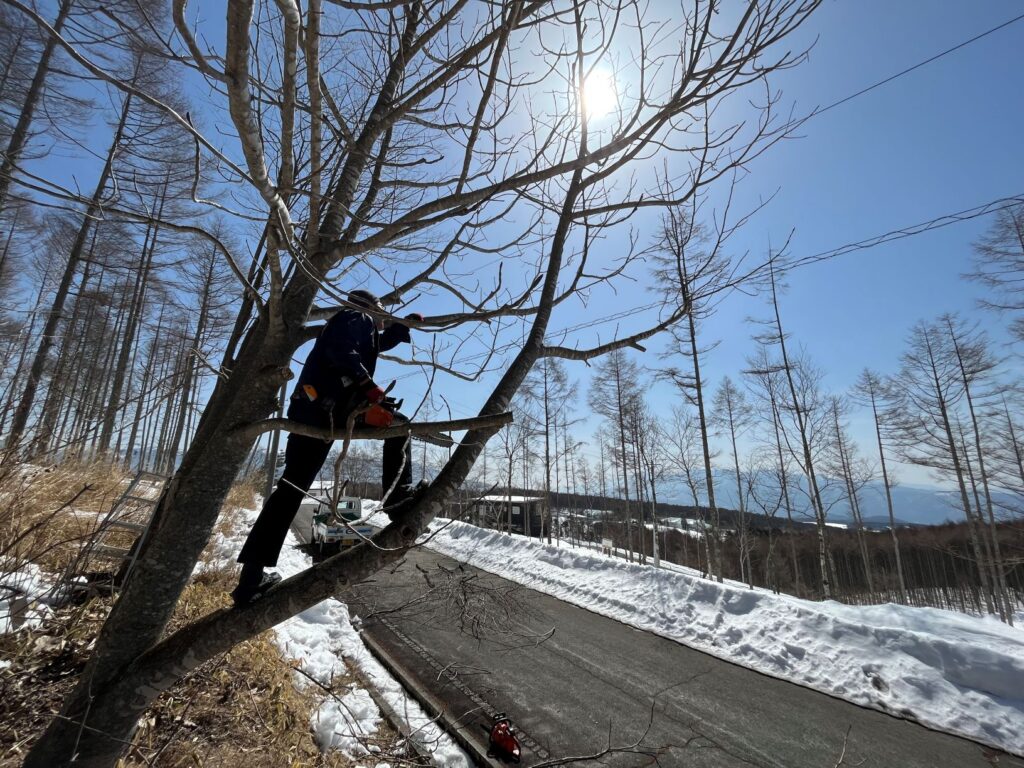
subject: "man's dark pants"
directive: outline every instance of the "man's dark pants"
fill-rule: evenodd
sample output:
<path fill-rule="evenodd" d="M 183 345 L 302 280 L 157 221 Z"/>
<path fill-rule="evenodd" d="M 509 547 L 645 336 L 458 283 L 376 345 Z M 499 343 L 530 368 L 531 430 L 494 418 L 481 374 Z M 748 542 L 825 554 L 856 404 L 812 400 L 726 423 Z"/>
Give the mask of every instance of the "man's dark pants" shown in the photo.
<path fill-rule="evenodd" d="M 305 495 L 325 462 L 332 444 L 328 441 L 289 433 L 285 454 L 285 467 L 274 491 L 267 500 L 238 557 L 238 562 L 270 567 L 275 565 L 289 528 Z M 385 439 L 383 447 L 382 492 L 386 492 L 398 477 L 397 487 L 408 486 L 412 484 L 411 441 L 404 436 Z M 288 417 L 300 421 L 303 414 L 296 414 L 294 405 L 289 411 Z M 409 421 L 401 414 L 396 414 L 396 421 Z"/>

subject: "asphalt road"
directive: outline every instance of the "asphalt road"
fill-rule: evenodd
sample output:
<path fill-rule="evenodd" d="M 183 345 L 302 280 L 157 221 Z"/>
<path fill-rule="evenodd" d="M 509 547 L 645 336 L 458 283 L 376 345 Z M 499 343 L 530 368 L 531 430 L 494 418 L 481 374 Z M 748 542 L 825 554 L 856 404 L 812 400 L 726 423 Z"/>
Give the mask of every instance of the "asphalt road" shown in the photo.
<path fill-rule="evenodd" d="M 523 765 L 532 766 L 571 757 L 602 755 L 581 764 L 616 766 L 760 766 L 776 768 L 832 768 L 837 765 L 869 768 L 964 767 L 1024 768 L 1024 760 L 754 672 L 527 589 L 421 548 L 343 597 L 364 622 L 364 636 L 422 700 L 445 712 L 445 719 L 471 743 L 485 745 L 487 722 L 496 710 L 509 714 L 524 743 Z M 304 540 L 309 534 L 309 521 L 299 518 L 294 528 Z"/>

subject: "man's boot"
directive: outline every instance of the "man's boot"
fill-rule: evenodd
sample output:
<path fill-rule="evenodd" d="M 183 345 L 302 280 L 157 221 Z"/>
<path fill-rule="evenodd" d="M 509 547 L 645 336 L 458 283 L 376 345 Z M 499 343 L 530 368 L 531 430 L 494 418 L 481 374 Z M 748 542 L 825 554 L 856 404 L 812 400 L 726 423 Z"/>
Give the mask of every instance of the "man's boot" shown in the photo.
<path fill-rule="evenodd" d="M 283 579 L 280 575 L 274 572 L 264 573 L 262 566 L 249 563 L 244 563 L 238 584 L 231 594 L 234 604 L 236 608 L 243 608 L 258 600 L 271 588 Z"/>

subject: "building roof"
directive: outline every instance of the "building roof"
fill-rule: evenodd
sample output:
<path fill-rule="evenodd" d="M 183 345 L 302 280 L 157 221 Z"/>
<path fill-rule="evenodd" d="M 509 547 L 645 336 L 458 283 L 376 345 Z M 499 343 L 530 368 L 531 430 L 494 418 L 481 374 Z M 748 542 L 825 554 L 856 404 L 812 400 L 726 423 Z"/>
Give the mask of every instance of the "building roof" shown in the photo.
<path fill-rule="evenodd" d="M 543 501 L 541 497 L 510 496 L 502 494 L 482 496 L 479 500 L 491 503 L 526 503 Z"/>

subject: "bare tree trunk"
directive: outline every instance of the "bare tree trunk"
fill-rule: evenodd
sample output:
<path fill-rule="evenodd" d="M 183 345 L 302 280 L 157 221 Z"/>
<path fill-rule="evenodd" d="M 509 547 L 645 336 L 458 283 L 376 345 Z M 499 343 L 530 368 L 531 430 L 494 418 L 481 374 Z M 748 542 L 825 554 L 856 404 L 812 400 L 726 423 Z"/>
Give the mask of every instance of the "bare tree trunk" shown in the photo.
<path fill-rule="evenodd" d="M 777 334 L 783 361 L 783 366 L 801 439 L 804 467 L 810 488 L 812 503 L 815 513 L 818 542 L 819 567 L 821 574 L 823 595 L 825 599 L 831 599 L 833 595 L 830 560 L 826 539 L 825 513 L 816 476 L 805 419 L 797 392 L 786 348 L 777 297 L 774 270 L 774 263 L 769 261 L 773 305 Z"/>
<path fill-rule="evenodd" d="M 145 404 L 140 433 L 140 455 L 139 470 L 158 469 L 154 463 L 156 456 L 156 448 L 154 444 L 154 434 L 159 426 L 162 403 L 165 397 L 164 391 L 167 379 L 166 374 L 168 363 L 165 352 L 167 343 L 161 343 L 155 338 L 151 342 L 152 370 L 152 385 L 149 392 L 145 396 Z"/>
<path fill-rule="evenodd" d="M 195 361 L 201 353 L 202 342 L 207 325 L 216 259 L 216 253 L 211 253 L 202 290 L 202 295 L 196 329 L 189 348 L 185 350 L 184 360 L 183 383 L 181 389 L 181 405 L 177 421 L 170 440 L 169 451 L 165 464 L 169 472 L 173 469 L 184 432 L 187 416 L 191 408 L 194 378 L 197 365 Z"/>
<path fill-rule="evenodd" d="M 78 358 L 87 364 L 76 368 L 84 368 L 84 376 L 80 376 L 79 383 L 72 391 L 71 398 L 76 411 L 76 423 L 71 438 L 76 456 L 80 459 L 85 457 L 99 404 L 104 392 L 109 366 L 110 345 L 98 344 L 95 340 L 107 338 L 110 321 L 110 307 L 102 307 L 97 298 L 104 295 L 104 282 L 107 276 L 106 269 L 101 265 L 96 287 L 89 303 L 89 309 L 79 335 L 82 345 Z M 115 288 L 110 294 L 110 305 L 117 305 Z"/>
<path fill-rule="evenodd" d="M 179 341 L 173 364 L 173 377 L 167 392 L 163 415 L 161 420 L 156 463 L 159 472 L 170 474 L 173 468 L 169 466 L 168 459 L 174 449 L 171 439 L 182 408 L 182 403 L 180 397 L 184 389 L 184 384 L 191 365 L 191 357 L 189 347 L 189 340 L 183 335 L 186 329 L 183 325 L 180 330 L 182 334 Z"/>
<path fill-rule="evenodd" d="M 568 429 L 568 423 L 567 414 L 563 408 L 562 415 L 562 421 L 564 449 L 564 471 L 565 475 L 569 515 L 569 527 L 570 544 L 572 543 L 573 527 L 575 524 L 573 515 L 576 511 L 575 490 L 572 468 L 573 444 Z"/>
<path fill-rule="evenodd" d="M 625 405 L 622 398 L 622 392 L 623 384 L 618 367 L 616 367 L 616 377 L 615 381 L 618 413 L 618 427 L 620 442 L 623 488 L 625 504 L 627 553 L 629 562 L 633 561 L 633 528 L 630 504 L 628 472 L 628 457 L 625 439 L 626 426 L 625 421 Z"/>
<path fill-rule="evenodd" d="M 90 432 L 92 432 L 91 451 L 93 457 L 100 455 L 99 444 L 102 434 L 102 429 L 112 398 L 112 379 L 110 373 L 114 368 L 114 358 L 118 351 L 118 344 L 110 344 L 105 347 L 103 364 L 100 369 L 101 375 L 92 407 Z M 121 339 L 130 311 L 126 280 L 113 295 L 121 297 L 116 303 L 117 309 L 114 326 L 108 337 L 105 331 L 101 338 Z M 103 325 L 110 325 L 106 317 Z"/>
<path fill-rule="evenodd" d="M 863 520 L 861 515 L 851 466 L 839 419 L 839 403 L 833 402 L 833 417 L 836 439 L 836 444 L 840 461 L 840 470 L 843 476 L 848 501 L 856 530 L 857 541 L 869 594 L 874 595 L 874 582 L 870 558 L 866 541 Z"/>
<path fill-rule="evenodd" d="M 552 428 L 553 454 L 552 463 L 554 467 L 554 491 L 556 498 L 561 492 L 561 466 L 558 460 L 559 450 L 559 426 L 557 418 L 552 416 L 553 423 Z M 553 509 L 552 525 L 554 532 L 556 546 L 560 546 L 561 540 L 561 507 L 557 505 Z"/>
<path fill-rule="evenodd" d="M 543 383 L 544 435 L 545 491 L 545 503 L 544 507 L 546 518 L 545 524 L 547 529 L 547 543 L 552 544 L 551 529 L 552 525 L 551 504 L 551 464 L 550 441 L 550 424 L 551 420 L 549 396 L 549 362 L 546 358 L 542 363 Z"/>
<path fill-rule="evenodd" d="M 19 351 L 17 363 L 13 368 L 14 373 L 4 393 L 4 402 L 3 411 L 0 415 L 0 433 L 5 433 L 5 427 L 8 416 L 12 413 L 15 406 L 14 400 L 21 373 L 29 354 L 29 349 L 39 314 L 38 309 L 41 305 L 46 289 L 46 285 L 49 275 L 49 264 L 40 282 L 40 286 L 33 303 L 33 308 L 27 328 L 23 330 L 24 338 Z"/>
<path fill-rule="evenodd" d="M 130 94 L 125 96 L 119 120 L 98 181 L 69 254 L 63 277 L 57 289 L 43 329 L 39 347 L 33 359 L 26 384 L 15 412 L 7 443 L 10 448 L 17 445 L 24 433 L 41 377 L 53 343 L 53 337 L 60 322 L 71 284 L 77 271 L 89 232 L 100 211 L 100 203 L 112 171 L 113 162 L 124 133 L 132 98 Z"/>
<path fill-rule="evenodd" d="M 721 583 L 723 579 L 720 533 L 720 514 L 716 503 L 708 433 L 708 428 L 703 395 L 703 387 L 696 334 L 695 320 L 691 312 L 687 319 L 694 374 L 695 397 L 698 415 L 704 464 L 707 499 L 711 515 L 711 532 L 709 546 L 709 573 Z M 706 538 L 708 531 L 703 531 Z"/>
<path fill-rule="evenodd" d="M 12 178 L 28 139 L 34 114 L 42 96 L 46 79 L 50 71 L 50 61 L 57 42 L 56 36 L 48 35 L 20 113 L 0 162 L 0 213 L 4 210 Z M 56 17 L 52 25 L 56 32 L 60 32 L 75 0 L 62 0 Z"/>
<path fill-rule="evenodd" d="M 46 452 L 55 439 L 59 439 L 57 423 L 62 411 L 67 391 L 75 391 L 81 372 L 81 367 L 72 363 L 79 360 L 83 344 L 83 335 L 78 332 L 78 325 L 94 262 L 91 258 L 86 258 L 76 298 L 58 350 L 57 361 L 51 376 L 38 421 L 38 426 L 32 444 L 32 452 L 38 455 Z M 98 227 L 94 227 L 89 254 L 94 253 Z M 73 365 L 72 374 L 68 374 L 67 369 L 70 360 Z M 68 421 L 66 412 L 64 422 Z M 59 431 L 63 432 L 63 425 Z"/>
<path fill-rule="evenodd" d="M 154 384 L 149 402 L 142 435 L 142 444 L 146 460 L 145 467 L 160 471 L 161 446 L 160 435 L 166 418 L 167 402 L 172 391 L 176 369 L 176 358 L 169 354 L 169 340 L 157 341 L 158 359 Z"/>
<path fill-rule="evenodd" d="M 644 511 L 645 495 L 645 485 L 643 481 L 643 473 L 639 453 L 639 438 L 637 433 L 636 414 L 636 409 L 632 409 L 631 420 L 633 424 L 631 429 L 632 435 L 631 446 L 632 450 L 631 457 L 633 469 L 634 486 L 636 490 L 637 502 L 637 512 L 638 554 L 640 563 L 646 564 L 646 527 Z"/>
<path fill-rule="evenodd" d="M 1022 486 L 1024 486 L 1024 449 L 1022 449 L 1016 437 L 1014 424 L 1008 408 L 1005 396 L 1002 399 L 1004 412 L 1008 428 L 1008 434 L 1010 439 L 1016 467 Z"/>
<path fill-rule="evenodd" d="M 122 445 L 127 437 L 124 420 L 123 419 L 117 431 L 117 438 L 113 448 L 113 455 L 118 463 L 123 466 L 127 466 L 129 462 L 125 461 L 126 456 L 122 451 Z M 140 344 L 135 341 L 133 345 L 128 364 L 128 370 L 135 372 L 138 368 L 140 357 Z M 131 405 L 133 397 L 130 388 L 125 394 L 124 408 L 126 413 Z"/>
<path fill-rule="evenodd" d="M 752 576 L 749 565 L 749 547 L 745 504 L 741 476 L 733 415 L 728 413 L 731 445 L 733 453 L 737 492 L 737 499 L 739 515 L 738 532 L 740 569 L 740 580 L 752 587 Z"/>
<path fill-rule="evenodd" d="M 782 445 L 781 420 L 773 384 L 769 384 L 769 389 L 772 417 L 782 496 L 787 518 L 787 537 L 789 541 L 791 560 L 794 577 L 794 585 L 797 597 L 802 595 L 800 571 L 794 535 L 792 512 L 793 508 L 789 493 L 788 476 Z"/>
<path fill-rule="evenodd" d="M 1013 626 L 1013 607 L 1010 601 L 1009 593 L 999 539 L 999 533 L 994 514 L 994 508 L 984 458 L 984 453 L 981 440 L 981 432 L 972 396 L 970 381 L 961 348 L 951 318 L 947 317 L 946 320 L 961 375 L 964 392 L 972 427 L 975 449 L 988 519 L 994 580 L 997 593 L 996 597 L 1003 621 Z M 980 518 L 982 509 L 979 503 L 978 508 Z"/>
<path fill-rule="evenodd" d="M 20 217 L 21 210 L 17 208 L 13 218 L 5 240 L 3 250 L 0 254 L 0 284 L 2 284 L 3 276 L 7 267 L 9 256 L 14 235 L 18 225 L 18 221 Z"/>
<path fill-rule="evenodd" d="M 163 326 L 163 311 L 160 312 L 143 371 L 142 380 L 136 392 L 136 408 L 128 441 L 125 451 L 124 467 L 131 467 L 133 454 L 140 426 L 143 421 L 146 400 L 155 360 L 156 339 L 161 337 Z M 137 466 L 140 470 L 143 463 L 143 454 L 140 450 L 140 460 Z"/>
<path fill-rule="evenodd" d="M 7 87 L 12 74 L 16 69 L 20 69 L 18 59 L 18 55 L 24 42 L 24 34 L 19 32 L 16 38 L 10 45 L 8 49 L 9 53 L 4 63 L 2 76 L 0 76 L 0 99 L 7 91 Z M 2 207 L 0 207 L 0 212 L 2 212 Z"/>
<path fill-rule="evenodd" d="M 647 471 L 647 479 L 649 484 L 651 496 L 651 509 L 653 529 L 652 544 L 652 553 L 655 568 L 660 567 L 660 553 L 658 539 L 659 527 L 657 511 L 656 484 L 656 463 L 653 453 L 649 453 L 646 449 L 647 440 L 640 440 L 638 444 L 641 460 Z"/>
<path fill-rule="evenodd" d="M 992 587 L 990 582 L 988 564 L 982 550 L 981 539 L 966 487 L 963 469 L 958 448 L 953 433 L 946 400 L 939 378 L 934 352 L 929 334 L 925 332 L 924 337 L 943 428 L 947 443 L 947 447 L 954 471 L 962 504 L 967 521 L 969 534 L 976 561 L 988 614 L 995 612 L 992 596 Z"/>
<path fill-rule="evenodd" d="M 71 409 L 62 408 L 68 391 L 74 391 L 81 374 L 81 367 L 76 367 L 66 377 L 62 365 L 56 365 L 47 387 L 35 433 L 31 442 L 30 454 L 35 457 L 45 455 L 54 444 L 62 440 L 61 435 L 65 433 L 65 427 L 72 416 Z M 72 348 L 67 357 L 74 357 L 79 354 L 82 344 L 80 339 L 76 339 L 72 334 L 77 316 L 74 311 L 68 325 L 68 332 L 62 341 L 62 346 L 66 345 Z"/>
<path fill-rule="evenodd" d="M 514 455 L 512 451 L 509 451 L 508 458 L 507 491 L 507 513 L 506 517 L 507 531 L 510 536 L 512 533 L 512 493 L 513 471 L 513 459 Z"/>
<path fill-rule="evenodd" d="M 523 459 L 522 472 L 523 480 L 524 500 L 521 511 L 523 523 L 523 532 L 525 536 L 530 537 L 530 516 L 529 503 L 525 501 L 526 497 L 525 491 L 530 487 L 529 478 L 529 469 L 531 464 L 529 448 L 529 436 L 525 435 L 523 442 Z"/>
<path fill-rule="evenodd" d="M 589 508 L 589 501 L 586 496 L 586 486 L 584 486 L 584 509 L 579 511 L 580 516 L 574 518 L 574 522 L 572 532 L 574 538 L 573 542 L 575 546 L 581 546 L 585 513 L 585 510 Z M 572 507 L 574 512 L 578 511 L 576 505 L 578 496 L 577 491 L 577 464 L 575 458 L 575 442 L 570 452 L 570 476 L 572 491 Z"/>
<path fill-rule="evenodd" d="M 882 437 L 876 398 L 876 392 L 873 384 L 869 384 L 867 393 L 870 401 L 874 422 L 877 444 L 890 524 L 889 528 L 892 542 L 899 587 L 902 601 L 907 602 L 908 596 L 894 512 L 894 508 L 891 489 Z"/>
<path fill-rule="evenodd" d="M 62 413 L 60 426 L 55 431 L 47 432 L 45 437 L 51 447 L 54 442 L 63 450 L 71 449 L 70 453 L 64 454 L 73 457 L 81 457 L 81 443 L 79 437 L 83 430 L 83 422 L 86 416 L 86 403 L 89 374 L 94 370 L 93 366 L 83 365 L 76 365 L 71 368 L 71 373 L 65 376 L 62 370 L 57 370 L 51 380 L 51 390 L 56 393 L 52 407 L 54 420 Z M 72 358 L 86 360 L 86 334 L 96 310 L 91 303 L 86 312 L 82 330 L 79 334 L 77 318 L 73 319 L 65 336 L 74 343 Z"/>
<path fill-rule="evenodd" d="M 129 319 L 122 338 L 120 352 L 114 371 L 109 402 L 105 415 L 98 447 L 101 453 L 108 452 L 117 419 L 124 384 L 144 309 L 149 278 L 159 232 L 159 219 L 162 218 L 167 189 L 167 180 L 165 180 L 156 212 L 156 220 L 148 224 L 143 243 L 142 263 L 136 275 L 136 280 L 133 292 Z"/>

